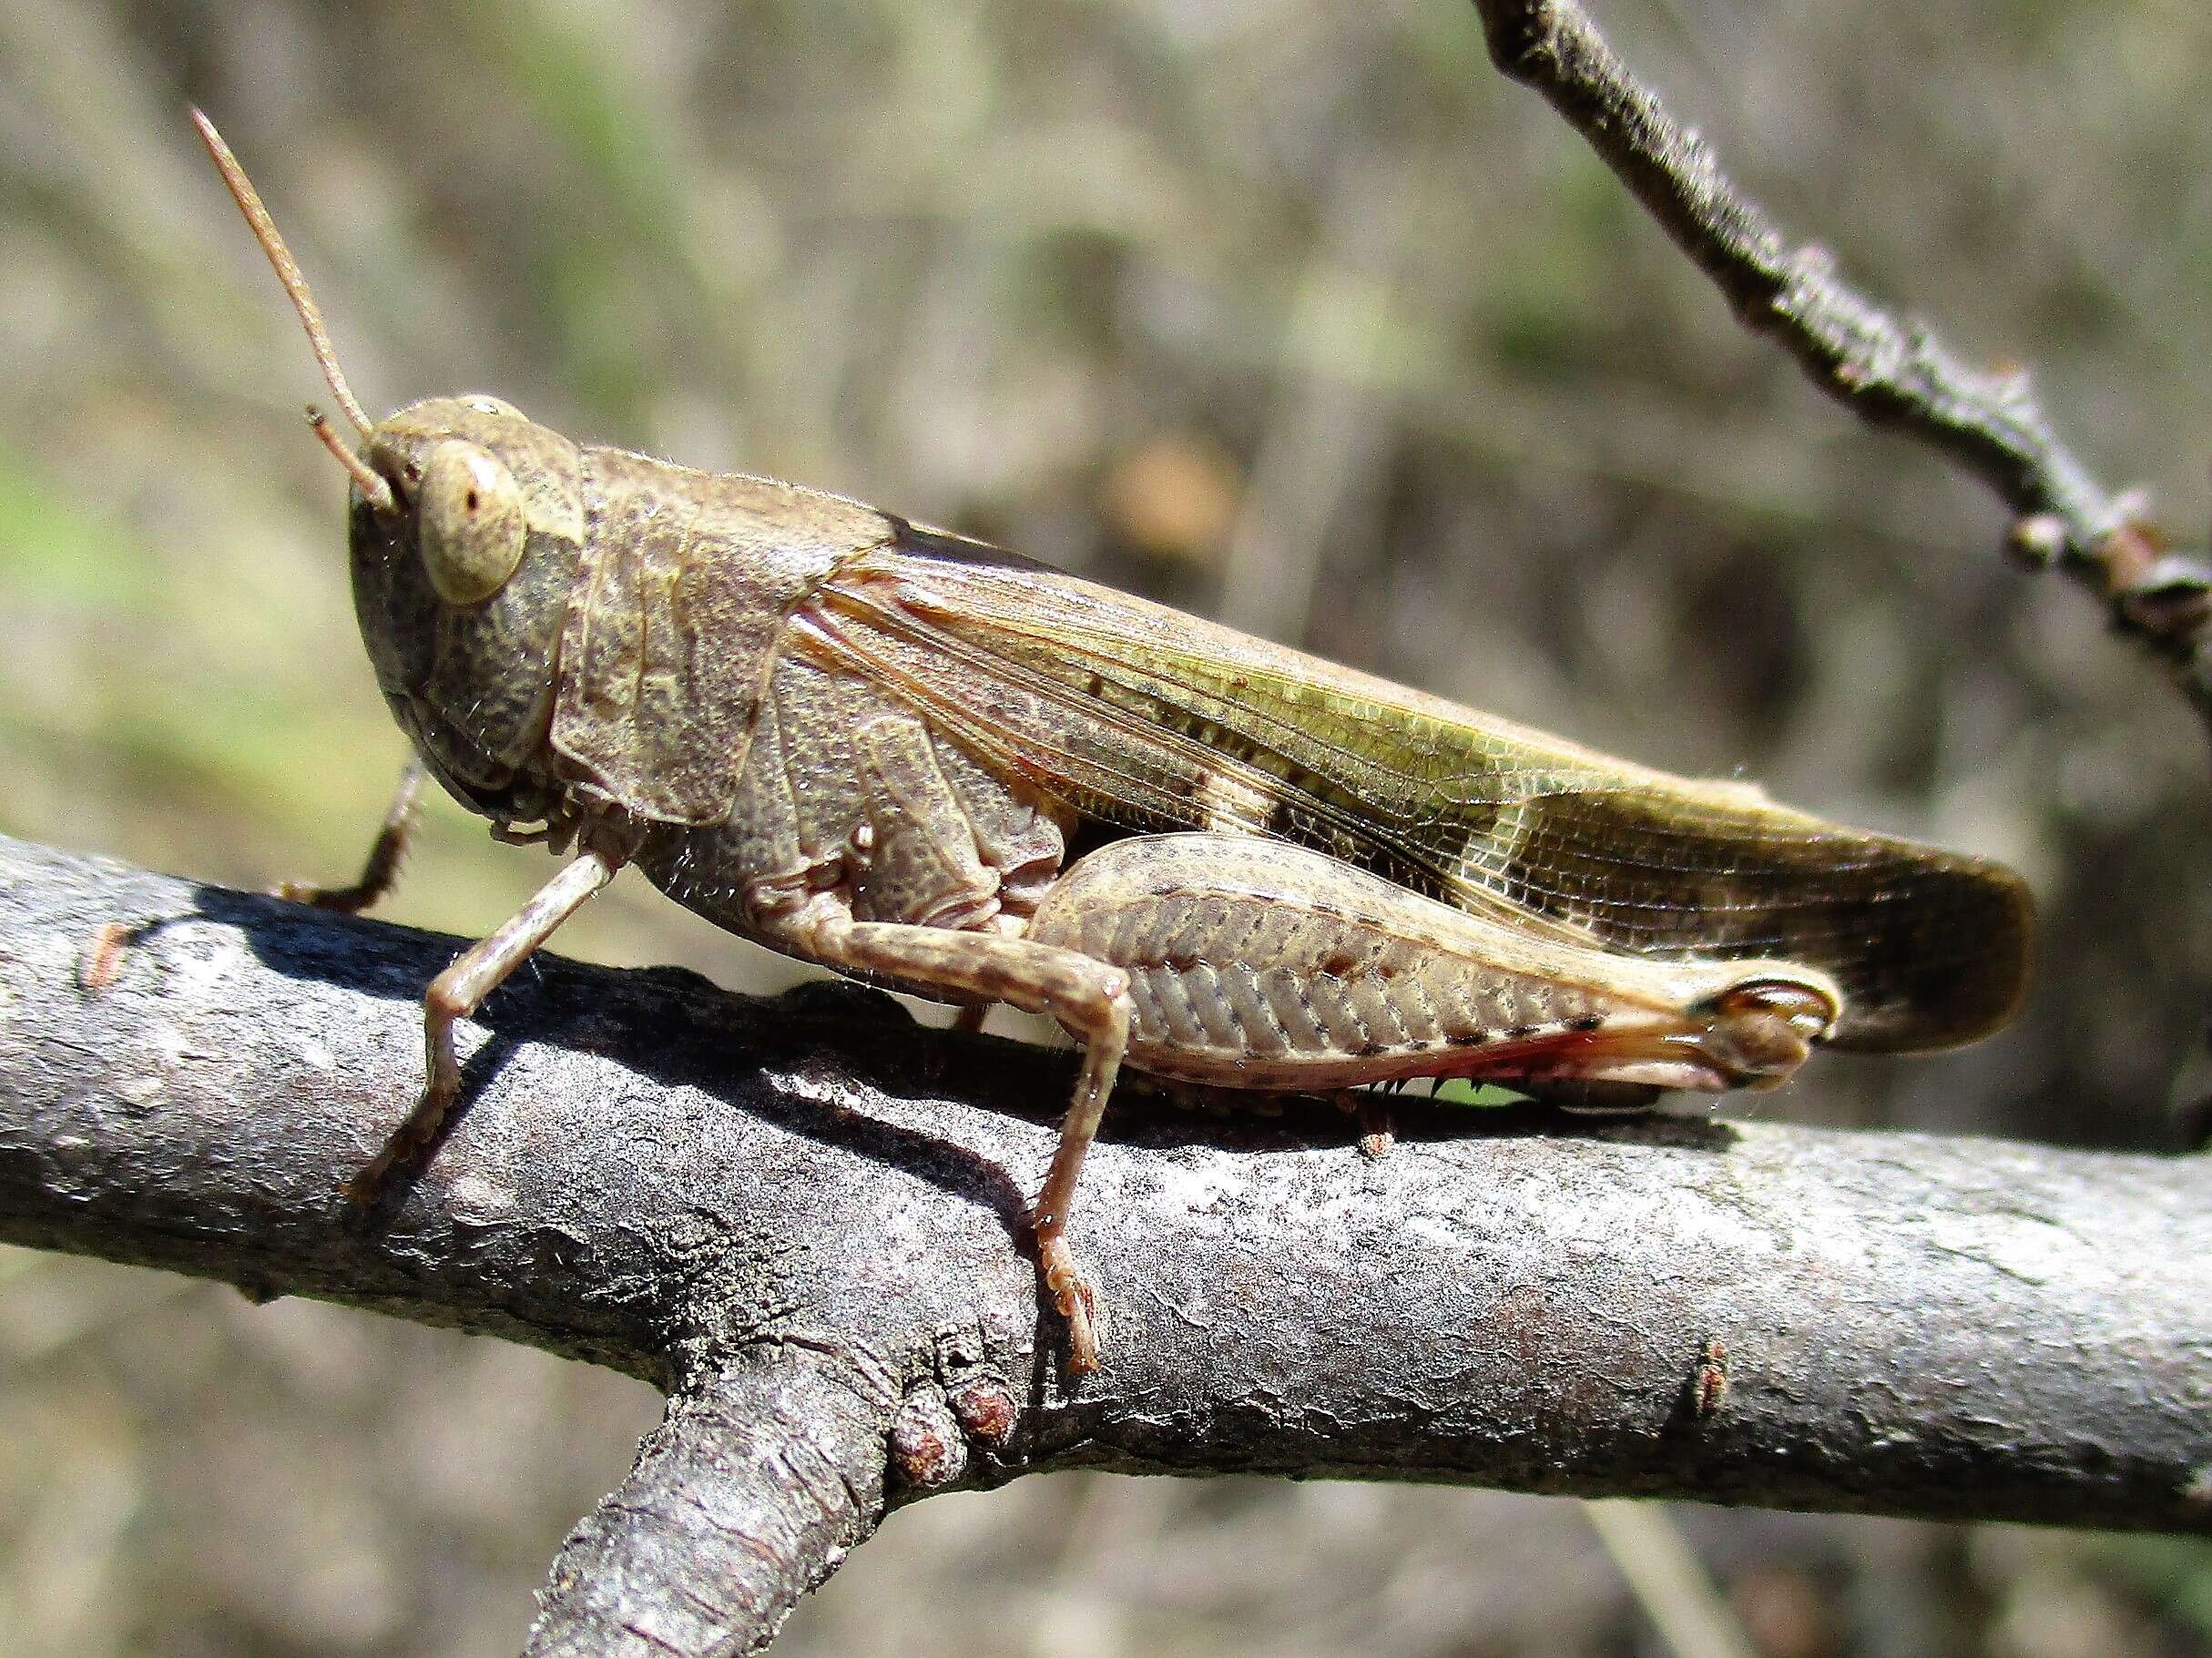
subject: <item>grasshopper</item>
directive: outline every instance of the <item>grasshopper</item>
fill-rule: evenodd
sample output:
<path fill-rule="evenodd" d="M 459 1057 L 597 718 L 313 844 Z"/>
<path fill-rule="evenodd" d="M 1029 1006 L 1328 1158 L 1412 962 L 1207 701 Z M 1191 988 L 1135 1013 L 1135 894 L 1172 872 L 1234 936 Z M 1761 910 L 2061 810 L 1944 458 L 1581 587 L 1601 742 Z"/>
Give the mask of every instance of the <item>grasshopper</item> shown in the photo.
<path fill-rule="evenodd" d="M 355 910 L 389 888 L 423 769 L 508 842 L 542 844 L 570 860 L 517 914 L 439 973 L 425 993 L 425 1087 L 410 1115 L 349 1188 L 359 1201 L 430 1144 L 460 1089 L 453 1028 L 625 865 L 715 924 L 791 956 L 962 1007 L 964 1020 L 1000 1002 L 1052 1017 L 1081 1045 L 1079 1078 L 1028 1228 L 1076 1373 L 1098 1363 L 1097 1307 L 1066 1238 L 1080 1169 L 1120 1070 L 1208 1088 L 1322 1093 L 1422 1077 L 1492 1080 L 1595 1104 L 1645 1104 L 1656 1091 L 1776 1087 L 1819 1046 L 1901 1053 L 1957 1045 L 2000 1025 L 2023 995 L 2032 917 L 2025 886 L 2003 866 L 1808 817 L 1739 782 L 1685 779 L 1628 763 L 1138 599 L 852 500 L 756 476 L 707 474 L 620 449 L 576 443 L 492 396 L 429 397 L 373 422 L 350 391 L 308 286 L 234 156 L 197 109 L 200 135 L 289 294 L 358 447 L 311 407 L 311 427 L 349 475 L 352 594 L 379 686 L 415 753 L 360 884 L 291 895 Z"/>

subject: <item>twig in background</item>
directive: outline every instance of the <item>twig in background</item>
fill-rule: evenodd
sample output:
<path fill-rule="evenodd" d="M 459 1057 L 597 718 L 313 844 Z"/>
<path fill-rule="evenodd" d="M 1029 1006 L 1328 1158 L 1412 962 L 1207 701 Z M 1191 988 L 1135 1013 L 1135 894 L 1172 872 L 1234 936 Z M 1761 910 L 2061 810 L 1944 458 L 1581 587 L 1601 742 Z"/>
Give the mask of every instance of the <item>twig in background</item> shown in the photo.
<path fill-rule="evenodd" d="M 1719 288 L 1744 325 L 1781 343 L 1820 387 L 1869 422 L 1897 428 L 1942 453 L 1994 488 L 2016 516 L 2009 544 L 2030 562 L 2063 567 L 2101 596 L 2119 626 L 2149 643 L 2167 662 L 2200 716 L 2212 724 L 2212 571 L 2203 558 L 2166 554 L 2134 498 L 2107 491 L 2061 439 L 2041 407 L 2027 371 L 2014 364 L 1979 369 L 1959 359 L 1924 322 L 1903 320 L 1839 277 L 1831 253 L 1814 243 L 1793 244 L 1776 222 L 1728 177 L 1699 133 L 1680 125 L 1614 52 L 1577 0 L 1475 0 L 1494 63 L 1504 75 L 1537 91 L 1579 132 L 1664 229 Z"/>
<path fill-rule="evenodd" d="M 1603 1500 L 1583 1505 L 1589 1523 L 1641 1606 L 1677 1658 L 1758 1658 L 1753 1644 L 1701 1563 L 1663 1507 L 1634 1500 Z"/>

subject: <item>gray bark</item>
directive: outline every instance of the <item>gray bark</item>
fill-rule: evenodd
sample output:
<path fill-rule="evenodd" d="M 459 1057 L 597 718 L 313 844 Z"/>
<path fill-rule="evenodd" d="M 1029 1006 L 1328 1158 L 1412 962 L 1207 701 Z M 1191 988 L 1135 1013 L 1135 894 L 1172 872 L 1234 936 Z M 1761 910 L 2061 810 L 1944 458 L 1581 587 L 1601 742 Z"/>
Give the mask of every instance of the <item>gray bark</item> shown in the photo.
<path fill-rule="evenodd" d="M 1072 1076 L 1068 1055 L 923 1029 L 873 992 L 819 988 L 772 1002 L 725 995 L 684 972 L 605 971 L 546 958 L 491 1002 L 466 1059 L 468 1106 L 427 1170 L 364 1224 L 337 1196 L 420 1083 L 420 992 L 458 941 L 0 840 L 0 1236 L 500 1334 L 657 1380 L 673 1402 L 628 1481 L 574 1535 L 556 1568 L 532 1650 L 704 1653 L 753 1648 L 893 1503 L 1048 1468 L 1378 1477 L 1889 1513 L 2212 1531 L 2212 1230 L 2203 1161 L 1665 1116 L 1595 1128 L 1545 1115 L 1401 1105 L 1399 1144 L 1374 1159 L 1340 1113 L 1290 1106 L 1279 1119 L 1214 1119 L 1124 1098 L 1088 1167 L 1075 1229 L 1106 1313 L 1106 1367 L 1078 1384 L 1066 1376 L 1016 1226 Z M 87 954 L 110 922 L 128 930 L 105 989 L 87 989 Z"/>

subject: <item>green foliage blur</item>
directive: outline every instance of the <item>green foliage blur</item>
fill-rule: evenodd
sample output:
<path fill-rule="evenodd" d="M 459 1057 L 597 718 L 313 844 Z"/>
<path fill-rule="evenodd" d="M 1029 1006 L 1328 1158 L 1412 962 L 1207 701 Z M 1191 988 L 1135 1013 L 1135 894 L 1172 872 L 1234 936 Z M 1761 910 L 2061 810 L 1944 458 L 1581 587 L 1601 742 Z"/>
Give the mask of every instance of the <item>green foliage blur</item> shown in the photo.
<path fill-rule="evenodd" d="M 577 435 L 839 489 L 1673 770 L 1758 777 L 1795 804 L 2008 858 L 2031 875 L 2046 914 L 2041 983 L 2017 1028 L 1969 1053 L 1908 1064 L 1823 1061 L 1758 1113 L 2144 1148 L 2176 1143 L 2212 976 L 2205 747 L 2187 713 L 2075 592 L 2007 566 L 1996 504 L 1917 449 L 1855 425 L 1752 337 L 1546 108 L 1490 70 L 1471 8 L 1452 0 L 535 0 L 323 6 L 295 0 L 0 0 L 0 830 L 242 886 L 352 873 L 403 757 L 354 636 L 341 554 L 341 481 L 298 416 L 323 391 L 289 311 L 182 119 L 188 97 L 222 124 L 308 269 L 364 402 L 485 389 Z M 617 1478 L 656 1403 L 640 1386 L 495 1344 L 112 1268 L 0 1254 L 0 1653 L 93 1654 L 507 1653 L 564 1528 Z M 1608 0 L 1616 40 L 1780 217 L 1971 354 L 2031 362 L 2059 424 L 2110 480 L 2150 484 L 2170 524 L 2198 538 L 2212 401 L 2212 15 L 2187 0 L 2009 5 Z M 902 1514 L 790 1626 L 787 1653 L 1590 1654 L 1659 1649 L 1573 1504 L 1439 1490 L 1063 1479 Z M 2195 1546 L 1686 1510 L 1677 1515 L 1758 1651 L 1785 1658 L 1925 1653 L 2066 1658 L 2212 1652 L 2212 1560 Z M 473 937 L 507 915 L 550 868 L 441 801 L 389 914 Z M 682 961 L 750 990 L 796 976 L 625 882 L 560 936 L 563 950 L 614 961 Z"/>

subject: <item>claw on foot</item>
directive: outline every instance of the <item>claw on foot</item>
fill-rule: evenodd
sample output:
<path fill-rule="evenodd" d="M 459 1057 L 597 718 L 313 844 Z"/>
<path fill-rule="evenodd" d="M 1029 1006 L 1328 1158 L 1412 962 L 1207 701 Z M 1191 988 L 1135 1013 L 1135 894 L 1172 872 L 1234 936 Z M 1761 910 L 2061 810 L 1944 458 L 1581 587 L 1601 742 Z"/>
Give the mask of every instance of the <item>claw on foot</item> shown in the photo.
<path fill-rule="evenodd" d="M 1063 1236 L 1055 1234 L 1037 1237 L 1041 1274 L 1059 1314 L 1067 1326 L 1070 1370 L 1079 1375 L 1098 1369 L 1099 1349 L 1096 1328 L 1096 1293 L 1077 1266 Z"/>
<path fill-rule="evenodd" d="M 343 1200 L 352 1209 L 362 1212 L 373 1207 L 394 1160 L 386 1152 L 381 1154 L 341 1185 L 340 1190 Z"/>
<path fill-rule="evenodd" d="M 383 1195 L 394 1169 L 410 1158 L 412 1148 L 403 1146 L 396 1134 L 365 1165 L 343 1183 L 340 1189 L 345 1203 L 353 1210 L 364 1213 L 373 1208 Z"/>
<path fill-rule="evenodd" d="M 418 1164 L 432 1146 L 448 1114 L 451 1096 L 439 1097 L 434 1092 L 426 1093 L 408 1117 L 391 1134 L 374 1155 L 340 1187 L 345 1202 L 355 1210 L 365 1211 L 376 1206 L 397 1171 Z"/>
<path fill-rule="evenodd" d="M 381 893 L 360 884 L 343 888 L 330 888 L 305 881 L 285 880 L 270 890 L 272 895 L 280 899 L 343 914 L 357 914 L 368 908 Z"/>

